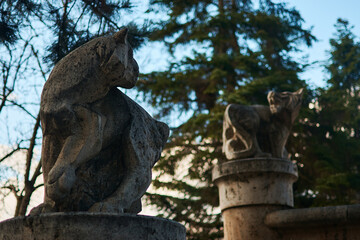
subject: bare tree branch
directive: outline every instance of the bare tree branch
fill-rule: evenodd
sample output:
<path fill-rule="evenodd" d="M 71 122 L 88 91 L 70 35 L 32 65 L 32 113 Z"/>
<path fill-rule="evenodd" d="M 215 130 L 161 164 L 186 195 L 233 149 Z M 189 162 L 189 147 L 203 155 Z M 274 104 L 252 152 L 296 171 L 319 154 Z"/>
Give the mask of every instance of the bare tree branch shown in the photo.
<path fill-rule="evenodd" d="M 38 55 L 38 53 L 35 49 L 33 45 L 31 45 L 31 49 L 33 54 L 35 57 L 37 61 L 38 66 L 43 77 L 44 81 L 46 81 L 47 80 L 45 71 L 43 69 L 41 64 L 40 59 Z"/>
<path fill-rule="evenodd" d="M 38 176 L 40 176 L 42 172 L 41 171 L 42 164 L 42 160 L 40 160 L 36 168 L 30 181 L 31 184 L 34 185 L 36 181 Z M 38 187 L 34 187 L 35 189 Z"/>
<path fill-rule="evenodd" d="M 26 161 L 26 166 L 25 173 L 24 178 L 25 176 L 25 182 L 28 181 L 29 181 L 30 172 L 31 168 L 31 164 L 33 157 L 34 148 L 36 144 L 36 138 L 40 124 L 40 113 L 38 113 L 38 115 L 36 119 L 36 122 L 33 129 L 33 133 L 31 138 L 30 141 L 30 145 L 27 152 Z"/>
<path fill-rule="evenodd" d="M 16 102 L 12 100 L 7 100 L 8 102 L 15 106 L 20 108 L 21 109 L 30 116 L 34 119 L 36 120 L 38 118 L 36 117 L 26 109 L 23 105 Z"/>
<path fill-rule="evenodd" d="M 23 150 L 27 148 L 24 148 L 20 147 L 20 143 L 21 143 L 23 141 L 19 141 L 21 142 L 17 144 L 17 147 L 16 148 L 12 150 L 0 159 L 0 163 L 5 160 L 11 156 L 15 153 L 19 151 L 19 150 Z"/>
<path fill-rule="evenodd" d="M 34 188 L 34 191 L 39 188 L 44 186 L 44 184 L 38 184 L 40 185 L 36 185 Z"/>
<path fill-rule="evenodd" d="M 19 72 L 21 68 L 25 61 L 29 59 L 29 57 L 25 58 L 25 60 L 23 59 L 25 55 L 25 52 L 29 43 L 32 39 L 33 38 L 32 36 L 29 40 L 25 41 L 24 45 L 22 49 L 23 49 L 19 57 L 18 63 L 17 63 L 13 78 L 12 79 L 12 85 L 8 86 L 10 77 L 11 67 L 11 66 L 15 64 L 12 62 L 12 50 L 7 46 L 8 53 L 10 57 L 10 58 L 7 65 L 6 62 L 3 62 L 2 70 L 3 78 L 3 86 L 2 90 L 0 108 L 0 112 L 6 104 L 6 101 L 9 101 L 8 98 L 14 90 L 15 88 Z"/>
<path fill-rule="evenodd" d="M 21 197 L 18 193 L 19 191 L 19 189 L 18 189 L 12 184 L 7 186 L 1 187 L 4 189 L 8 189 L 13 193 L 17 200 L 18 199 Z"/>

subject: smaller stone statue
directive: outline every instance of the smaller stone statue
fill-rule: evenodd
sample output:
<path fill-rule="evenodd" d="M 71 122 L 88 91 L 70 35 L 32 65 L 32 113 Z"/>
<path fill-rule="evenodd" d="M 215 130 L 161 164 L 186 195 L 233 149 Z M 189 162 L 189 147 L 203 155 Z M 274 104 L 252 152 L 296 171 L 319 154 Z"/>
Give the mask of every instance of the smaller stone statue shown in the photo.
<path fill-rule="evenodd" d="M 139 72 L 137 63 L 133 57 L 133 51 L 127 40 L 127 29 L 123 29 L 111 36 L 101 37 L 94 39 L 73 51 L 58 62 L 52 71 L 44 87 L 41 98 L 40 113 L 43 133 L 42 154 L 42 164 L 45 187 L 45 194 L 44 203 L 32 210 L 31 214 L 35 215 L 48 212 L 70 212 L 83 211 L 120 213 L 125 212 L 138 213 L 141 209 L 141 198 L 151 182 L 151 169 L 160 157 L 162 149 L 168 137 L 169 130 L 167 125 L 152 118 L 146 111 L 120 91 L 117 87 L 132 88 L 136 83 Z"/>
<path fill-rule="evenodd" d="M 299 113 L 304 89 L 300 89 L 294 93 L 288 92 L 276 93 L 272 91 L 268 93 L 267 98 L 270 106 L 257 105 L 247 106 L 235 104 L 228 105 L 225 111 L 223 126 L 223 150 L 228 160 L 240 159 L 254 157 L 263 157 L 288 158 L 285 146 L 293 123 Z"/>

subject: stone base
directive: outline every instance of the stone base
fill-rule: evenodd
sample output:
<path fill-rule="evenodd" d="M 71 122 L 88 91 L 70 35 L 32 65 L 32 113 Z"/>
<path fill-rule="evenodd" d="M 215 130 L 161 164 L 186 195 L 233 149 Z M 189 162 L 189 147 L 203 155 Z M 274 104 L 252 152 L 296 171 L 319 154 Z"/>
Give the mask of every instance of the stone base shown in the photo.
<path fill-rule="evenodd" d="M 293 207 L 293 192 L 292 185 L 297 179 L 297 167 L 290 161 L 285 159 L 271 158 L 253 158 L 251 159 L 243 159 L 230 161 L 217 165 L 213 169 L 212 174 L 213 180 L 219 189 L 219 193 L 220 207 L 222 211 L 229 208 L 252 205 L 269 205 L 286 206 Z"/>
<path fill-rule="evenodd" d="M 262 240 L 266 239 L 268 240 L 272 239 L 276 240 L 280 239 L 278 233 L 264 224 L 262 224 L 267 214 L 276 211 L 286 208 L 281 206 L 255 205 L 248 206 L 233 208 L 229 208 L 223 211 L 222 213 L 224 221 L 224 240 Z"/>
<path fill-rule="evenodd" d="M 326 207 L 322 207 L 302 209 L 293 209 L 277 211 L 267 214 L 265 221 L 266 225 L 280 234 L 277 240 L 326 240 L 331 240 L 335 239 L 340 240 L 355 240 L 360 239 L 360 204 L 355 205 L 334 206 Z"/>
<path fill-rule="evenodd" d="M 19 217 L 7 220 L 0 223 L 0 239 L 5 240 L 81 240 L 81 239 L 92 240 L 104 239 L 109 240 L 141 240 L 145 239 L 150 240 L 186 240 L 186 232 L 184 226 L 176 222 L 169 220 L 156 217 L 144 216 L 129 214 L 111 214 L 79 212 L 77 213 L 54 213 L 37 216 Z"/>
<path fill-rule="evenodd" d="M 297 178 L 297 168 L 291 161 L 284 159 L 272 158 L 258 158 L 244 159 L 229 161 L 216 165 L 213 169 L 212 174 L 213 180 L 219 189 L 219 200 L 224 222 L 224 240 L 279 240 L 278 233 L 264 224 L 264 219 L 268 213 L 293 207 L 293 193 L 292 186 Z"/>

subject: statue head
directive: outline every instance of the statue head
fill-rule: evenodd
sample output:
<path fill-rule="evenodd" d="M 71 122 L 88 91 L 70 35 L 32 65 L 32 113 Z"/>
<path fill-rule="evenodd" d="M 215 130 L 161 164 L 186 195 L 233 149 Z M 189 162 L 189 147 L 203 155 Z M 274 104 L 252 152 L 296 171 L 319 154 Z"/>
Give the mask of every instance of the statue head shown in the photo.
<path fill-rule="evenodd" d="M 293 118 L 295 119 L 299 111 L 301 106 L 301 102 L 304 90 L 303 88 L 302 88 L 295 92 L 284 92 L 278 93 L 271 91 L 269 92 L 267 97 L 269 104 L 270 110 L 272 114 L 278 114 L 285 110 L 286 112 L 286 110 L 295 114 L 296 116 Z"/>
<path fill-rule="evenodd" d="M 100 66 L 105 76 L 106 81 L 112 86 L 116 86 L 126 88 L 131 88 L 135 86 L 139 73 L 139 68 L 137 63 L 133 57 L 133 51 L 130 45 L 127 40 L 128 28 L 124 28 L 113 35 L 108 37 L 109 38 L 106 46 L 100 45 L 97 50 L 99 55 L 101 59 L 103 59 Z"/>

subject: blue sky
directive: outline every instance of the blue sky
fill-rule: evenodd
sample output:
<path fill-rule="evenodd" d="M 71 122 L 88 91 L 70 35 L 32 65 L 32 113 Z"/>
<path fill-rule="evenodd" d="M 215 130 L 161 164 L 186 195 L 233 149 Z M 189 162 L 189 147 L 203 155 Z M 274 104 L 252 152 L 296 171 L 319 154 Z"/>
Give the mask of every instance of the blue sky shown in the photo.
<path fill-rule="evenodd" d="M 356 36 L 360 37 L 360 16 L 359 12 L 360 6 L 360 0 L 290 0 L 288 2 L 289 6 L 293 6 L 298 10 L 305 21 L 304 25 L 306 28 L 313 27 L 312 33 L 319 40 L 309 49 L 305 49 L 305 53 L 309 54 L 309 61 L 323 61 L 328 59 L 329 55 L 328 51 L 330 50 L 329 39 L 332 38 L 335 31 L 334 25 L 336 22 L 337 18 L 342 18 L 348 20 L 354 27 L 353 32 Z M 326 76 L 323 72 L 323 68 L 319 65 L 314 65 L 313 67 L 300 76 L 314 87 L 322 87 L 326 85 L 324 80 Z"/>

